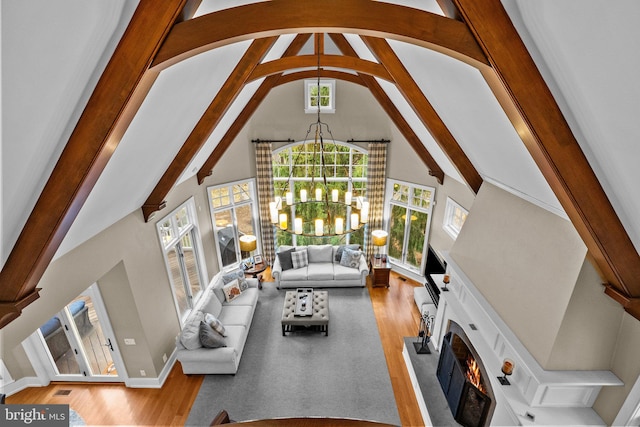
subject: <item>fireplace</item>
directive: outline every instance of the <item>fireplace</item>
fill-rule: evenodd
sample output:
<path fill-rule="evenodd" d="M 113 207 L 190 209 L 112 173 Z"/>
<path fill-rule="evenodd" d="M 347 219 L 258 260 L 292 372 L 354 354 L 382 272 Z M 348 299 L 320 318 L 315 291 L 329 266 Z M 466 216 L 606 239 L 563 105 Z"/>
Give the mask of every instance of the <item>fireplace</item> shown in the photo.
<path fill-rule="evenodd" d="M 445 395 L 450 409 L 456 421 L 466 427 L 488 426 L 495 406 L 495 401 L 489 380 L 485 380 L 487 374 L 478 355 L 460 326 L 451 320 L 448 331 L 444 337 L 441 348 L 439 361 L 436 373 L 440 384 Z"/>

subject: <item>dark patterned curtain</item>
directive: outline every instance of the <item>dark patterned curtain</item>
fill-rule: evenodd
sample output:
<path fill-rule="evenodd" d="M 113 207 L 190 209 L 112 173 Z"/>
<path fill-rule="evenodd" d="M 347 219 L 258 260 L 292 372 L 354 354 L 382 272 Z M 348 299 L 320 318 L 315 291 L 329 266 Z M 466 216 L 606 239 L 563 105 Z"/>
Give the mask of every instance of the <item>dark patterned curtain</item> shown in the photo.
<path fill-rule="evenodd" d="M 272 146 L 270 142 L 255 142 L 256 160 L 256 168 L 258 196 L 260 219 L 261 237 L 263 253 L 263 257 L 269 265 L 272 265 L 275 257 L 274 229 L 270 220 L 269 202 L 275 199 L 274 198 L 272 164 Z"/>
<path fill-rule="evenodd" d="M 368 166 L 367 194 L 370 207 L 368 230 L 365 236 L 365 249 L 367 256 L 373 253 L 373 249 L 371 234 L 372 230 L 382 229 L 383 223 L 384 196 L 385 192 L 386 167 L 387 143 L 369 143 Z"/>

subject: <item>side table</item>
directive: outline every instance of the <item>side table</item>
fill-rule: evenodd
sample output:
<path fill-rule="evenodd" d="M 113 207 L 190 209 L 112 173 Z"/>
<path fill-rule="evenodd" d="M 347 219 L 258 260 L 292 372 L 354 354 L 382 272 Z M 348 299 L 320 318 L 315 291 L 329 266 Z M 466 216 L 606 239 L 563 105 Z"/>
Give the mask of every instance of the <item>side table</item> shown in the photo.
<path fill-rule="evenodd" d="M 261 273 L 266 270 L 268 264 L 264 263 L 258 263 L 260 264 L 256 264 L 251 268 L 245 269 L 244 272 L 245 275 L 250 275 L 254 278 L 257 278 L 259 279 L 258 288 L 261 289 L 262 287 L 262 281 L 258 276 L 259 273 Z"/>
<path fill-rule="evenodd" d="M 389 279 L 390 275 L 391 267 L 388 261 L 384 261 L 378 257 L 377 261 L 373 255 L 369 258 L 369 271 L 370 269 L 369 277 L 372 287 L 389 287 Z"/>

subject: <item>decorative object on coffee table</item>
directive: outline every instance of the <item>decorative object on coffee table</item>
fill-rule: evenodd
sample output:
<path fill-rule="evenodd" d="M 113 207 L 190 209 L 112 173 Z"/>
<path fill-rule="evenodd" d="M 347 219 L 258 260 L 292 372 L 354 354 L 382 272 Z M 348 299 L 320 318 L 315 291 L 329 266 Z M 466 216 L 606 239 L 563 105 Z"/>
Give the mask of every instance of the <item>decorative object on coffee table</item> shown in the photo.
<path fill-rule="evenodd" d="M 421 319 L 418 334 L 418 340 L 414 344 L 414 348 L 416 349 L 416 353 L 421 354 L 431 354 L 428 344 L 430 340 L 432 333 L 433 324 L 435 316 L 430 314 L 428 311 L 422 312 Z"/>

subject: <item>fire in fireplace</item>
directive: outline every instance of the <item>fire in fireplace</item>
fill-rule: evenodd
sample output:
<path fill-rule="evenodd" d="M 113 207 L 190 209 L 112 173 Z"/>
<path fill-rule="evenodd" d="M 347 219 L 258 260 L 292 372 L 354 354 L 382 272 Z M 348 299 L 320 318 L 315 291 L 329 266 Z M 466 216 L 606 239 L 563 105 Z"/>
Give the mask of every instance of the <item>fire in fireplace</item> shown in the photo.
<path fill-rule="evenodd" d="M 454 321 L 449 324 L 449 332 L 445 335 L 442 345 L 437 371 L 437 376 L 455 420 L 465 427 L 471 427 L 488 426 L 495 406 L 493 395 L 489 382 L 485 382 L 483 373 L 484 369 L 478 355 L 461 328 Z"/>

